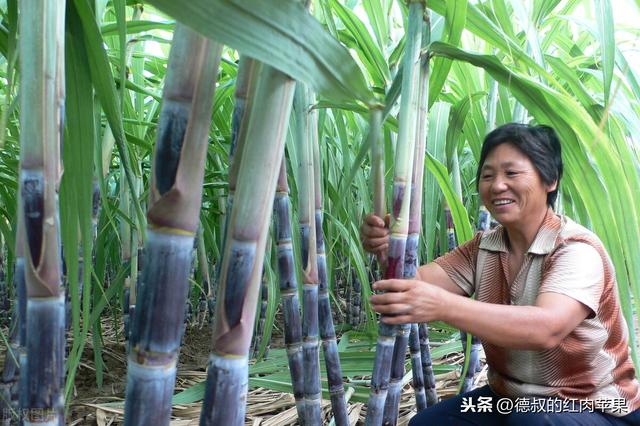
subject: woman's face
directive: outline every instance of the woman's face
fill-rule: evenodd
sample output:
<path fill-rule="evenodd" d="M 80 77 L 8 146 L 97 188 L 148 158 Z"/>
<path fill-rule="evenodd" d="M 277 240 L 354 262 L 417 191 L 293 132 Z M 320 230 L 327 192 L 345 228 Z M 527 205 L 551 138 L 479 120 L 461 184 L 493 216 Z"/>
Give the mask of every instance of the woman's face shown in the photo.
<path fill-rule="evenodd" d="M 538 172 L 528 157 L 511 143 L 503 143 L 494 148 L 488 155 L 480 173 L 479 190 L 482 202 L 496 220 L 505 226 L 526 224 L 543 214 L 547 208 L 547 193 L 556 189 L 556 183 L 548 185 L 543 182 Z"/>

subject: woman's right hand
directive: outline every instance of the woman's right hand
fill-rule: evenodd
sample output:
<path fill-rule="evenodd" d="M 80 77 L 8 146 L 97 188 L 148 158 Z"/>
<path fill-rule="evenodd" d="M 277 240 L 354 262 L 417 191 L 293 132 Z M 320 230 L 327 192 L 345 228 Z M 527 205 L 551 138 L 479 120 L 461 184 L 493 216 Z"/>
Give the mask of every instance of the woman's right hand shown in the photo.
<path fill-rule="evenodd" d="M 389 215 L 385 217 L 386 221 L 379 217 L 373 214 L 369 214 L 364 219 L 360 229 L 360 236 L 363 247 L 367 252 L 378 255 L 385 255 L 389 245 L 389 231 L 388 227 Z"/>

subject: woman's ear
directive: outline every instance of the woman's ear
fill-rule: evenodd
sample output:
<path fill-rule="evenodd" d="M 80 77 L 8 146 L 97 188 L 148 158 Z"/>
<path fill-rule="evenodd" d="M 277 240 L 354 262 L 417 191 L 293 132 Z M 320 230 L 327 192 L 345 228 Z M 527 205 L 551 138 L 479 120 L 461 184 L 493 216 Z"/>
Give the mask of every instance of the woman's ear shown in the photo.
<path fill-rule="evenodd" d="M 551 192 L 557 189 L 558 183 L 558 182 L 559 181 L 555 180 L 550 184 L 548 185 L 547 192 Z"/>

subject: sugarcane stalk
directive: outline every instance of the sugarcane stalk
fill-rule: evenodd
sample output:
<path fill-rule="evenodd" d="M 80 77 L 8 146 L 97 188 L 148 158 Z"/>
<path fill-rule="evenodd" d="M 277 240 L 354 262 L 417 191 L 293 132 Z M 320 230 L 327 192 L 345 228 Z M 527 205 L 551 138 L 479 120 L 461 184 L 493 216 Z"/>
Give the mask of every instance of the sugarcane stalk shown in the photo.
<path fill-rule="evenodd" d="M 374 197 L 374 214 L 384 220 L 386 215 L 384 186 L 385 182 L 384 175 L 384 168 L 385 164 L 384 155 L 384 145 L 383 141 L 380 137 L 380 133 L 383 107 L 382 105 L 376 105 L 370 109 L 368 139 L 371 151 L 371 180 Z M 380 268 L 384 268 L 386 261 L 384 252 L 377 255 L 377 263 Z"/>
<path fill-rule="evenodd" d="M 226 239 L 237 181 L 239 171 L 246 137 L 246 129 L 250 120 L 250 112 L 256 88 L 257 77 L 260 71 L 261 63 L 246 56 L 241 56 L 239 61 L 234 94 L 235 102 L 234 109 L 232 114 L 231 133 L 231 141 L 228 160 L 229 167 L 228 182 L 228 193 L 224 210 L 224 220 L 221 231 L 222 233 L 222 247 L 226 247 Z M 217 262 L 215 277 L 219 279 L 221 275 L 220 270 L 221 266 L 221 262 Z M 216 302 L 210 298 L 208 303 L 212 305 Z M 211 297 L 215 296 L 214 292 L 211 292 Z"/>
<path fill-rule="evenodd" d="M 465 355 L 465 368 L 463 368 L 463 376 L 460 388 L 460 393 L 464 393 L 473 389 L 473 380 L 479 360 L 478 347 L 479 341 L 476 339 L 475 349 L 472 345 L 472 347 L 467 358 L 467 348 L 469 343 L 473 345 L 473 341 L 472 337 L 467 335 L 467 333 L 461 330 L 460 332 L 460 336 L 463 352 Z M 457 244 L 454 225 L 450 209 L 447 203 L 445 201 L 445 215 L 447 226 L 447 231 L 448 249 L 450 251 L 456 248 Z"/>
<path fill-rule="evenodd" d="M 255 98 L 260 100 L 259 108 L 250 110 L 242 159 L 239 165 L 238 180 L 223 255 L 218 291 L 212 350 L 209 360 L 205 394 L 200 421 L 200 425 L 224 425 L 235 426 L 244 424 L 248 383 L 248 357 L 255 316 L 270 214 L 263 214 L 272 210 L 279 165 L 283 159 L 284 143 L 292 102 L 294 82 L 291 78 L 263 64 L 256 87 Z"/>
<path fill-rule="evenodd" d="M 18 413 L 26 413 L 27 406 L 27 402 L 26 398 L 27 394 L 26 389 L 28 385 L 26 380 L 27 358 L 26 348 L 27 334 L 27 323 L 26 319 L 27 311 L 27 297 L 25 273 L 24 247 L 25 241 L 24 216 L 20 210 L 22 203 L 19 199 L 18 208 L 18 219 L 16 237 L 16 259 L 14 273 L 14 280 L 16 289 L 17 297 L 18 335 L 19 344 L 18 359 L 20 369 L 20 373 L 18 385 Z M 22 415 L 18 414 L 19 425 L 22 421 Z"/>
<path fill-rule="evenodd" d="M 415 278 L 419 264 L 418 253 L 419 238 L 421 227 L 422 198 L 423 192 L 424 159 L 426 150 L 429 86 L 429 59 L 426 53 L 421 56 L 421 66 L 419 76 L 419 112 L 416 131 L 416 141 L 412 179 L 409 227 L 405 255 L 404 276 L 408 279 Z M 422 365 L 419 333 L 417 324 L 411 324 L 410 328 L 409 345 L 410 349 L 414 391 L 418 411 L 427 408 L 427 402 Z M 430 38 L 428 23 L 425 27 L 427 39 Z M 397 400 L 399 401 L 399 394 Z"/>
<path fill-rule="evenodd" d="M 352 321 L 350 325 L 357 326 L 361 323 L 362 295 L 362 284 L 355 271 L 352 273 L 351 290 L 351 313 Z"/>
<path fill-rule="evenodd" d="M 310 108 L 312 102 L 309 90 L 305 85 L 298 82 L 294 100 L 294 109 L 296 113 L 296 129 L 295 140 L 299 156 L 298 173 L 299 218 L 301 234 L 301 242 L 303 277 L 303 355 L 304 377 L 305 425 L 318 425 L 322 424 L 320 374 L 319 359 L 319 330 L 318 303 L 319 281 L 317 258 L 315 215 L 315 199 L 313 153 L 312 155 L 313 132 L 317 130 L 317 123 Z"/>
<path fill-rule="evenodd" d="M 128 220 L 120 220 L 121 262 L 129 268 L 129 273 L 124 279 L 123 316 L 125 347 L 128 348 L 130 329 L 133 316 L 131 314 L 134 310 L 129 308 L 131 305 L 135 306 L 135 294 L 131 295 L 132 291 L 135 292 L 135 287 L 132 289 L 131 280 L 131 254 L 132 248 L 131 231 L 131 227 Z M 130 217 L 130 204 L 129 199 L 130 195 L 129 188 L 126 183 L 124 172 L 122 169 L 125 165 L 121 164 L 119 202 L 120 209 L 124 217 Z"/>
<path fill-rule="evenodd" d="M 485 206 L 481 205 L 478 212 L 477 229 L 481 231 L 486 231 L 490 229 L 491 223 L 491 216 L 489 212 Z"/>
<path fill-rule="evenodd" d="M 403 83 L 400 110 L 399 130 L 396 151 L 392 205 L 391 229 L 385 278 L 403 278 L 405 248 L 408 231 L 408 224 L 410 204 L 410 182 L 411 182 L 418 107 L 417 85 L 418 79 L 419 57 L 422 35 L 422 22 L 425 4 L 421 1 L 412 1 L 409 5 L 409 11 L 403 71 Z M 396 359 L 403 359 L 406 352 L 406 340 L 402 348 L 398 347 L 398 351 L 394 350 L 396 335 L 400 327 L 392 326 L 380 321 L 378 338 L 365 424 L 376 426 L 388 421 L 394 424 L 397 420 L 397 412 L 393 413 L 385 409 L 385 402 L 389 387 L 390 371 L 392 367 L 393 353 L 396 352 Z M 407 334 L 402 327 L 401 340 Z"/>
<path fill-rule="evenodd" d="M 424 169 L 424 159 L 426 146 L 429 101 L 429 79 L 430 71 L 428 54 L 424 54 L 421 58 L 419 96 L 419 102 L 420 113 L 418 119 L 418 127 L 416 137 L 418 143 L 425 143 L 425 147 L 421 147 L 416 152 L 418 156 L 414 162 L 414 174 L 418 190 L 411 193 L 412 199 L 412 208 L 408 226 L 417 232 L 410 232 L 407 244 L 416 248 L 414 257 L 409 254 L 409 261 L 405 260 L 405 268 L 416 269 L 412 276 L 415 276 L 419 264 L 417 247 L 422 223 L 420 219 L 422 212 L 422 204 Z M 438 396 L 436 392 L 436 380 L 433 370 L 429 345 L 429 329 L 427 324 L 421 324 L 416 327 L 412 327 L 409 339 L 409 345 L 411 350 L 412 368 L 414 380 L 414 387 L 416 394 L 416 403 L 418 410 L 435 405 L 438 401 Z M 428 9 L 425 13 L 425 23 L 422 43 L 427 46 L 431 41 L 431 19 Z M 420 355 L 420 365 L 417 365 L 418 357 L 413 355 L 416 351 L 416 345 L 419 349 Z M 419 379 L 424 380 L 425 390 L 425 399 L 422 398 L 422 387 Z M 414 201 L 418 205 L 417 212 L 412 209 Z M 407 272 L 410 276 L 412 271 Z M 417 213 L 417 217 L 412 215 Z"/>
<path fill-rule="evenodd" d="M 348 426 L 349 422 L 339 355 L 329 296 L 327 267 L 323 229 L 323 223 L 321 173 L 321 163 L 318 137 L 317 110 L 311 110 L 311 125 L 313 161 L 313 176 L 315 200 L 315 220 L 317 263 L 319 283 L 318 294 L 318 311 L 319 329 L 324 356 L 332 408 L 336 426 Z"/>
<path fill-rule="evenodd" d="M 467 348 L 470 343 L 471 347 L 468 356 L 469 360 L 464 376 L 461 388 L 459 393 L 464 393 L 472 390 L 475 373 L 479 372 L 481 368 L 479 359 L 481 347 L 481 343 L 478 337 L 472 335 L 470 336 L 465 332 L 461 330 L 461 341 L 465 358 L 467 355 Z M 491 218 L 489 213 L 485 206 L 480 206 L 478 214 L 478 220 L 476 229 L 480 231 L 486 231 L 490 229 Z"/>
<path fill-rule="evenodd" d="M 267 337 L 264 336 L 266 324 L 266 320 L 269 298 L 269 285 L 266 268 L 263 267 L 262 279 L 260 289 L 260 298 L 259 315 L 256 324 L 256 330 L 253 337 L 252 354 L 252 358 L 257 359 L 260 354 L 260 349 L 263 344 L 263 338 Z M 271 236 L 268 237 L 267 247 L 265 251 L 267 253 L 271 253 Z M 268 340 L 265 345 L 265 349 L 262 358 L 267 358 L 269 342 Z"/>
<path fill-rule="evenodd" d="M 197 252 L 198 264 L 202 285 L 202 290 L 199 301 L 198 313 L 200 317 L 199 320 L 200 328 L 204 325 L 208 311 L 207 299 L 214 297 L 211 294 L 211 281 L 204 239 L 204 233 L 201 225 L 198 229 L 197 238 Z"/>
<path fill-rule="evenodd" d="M 397 421 L 400 399 L 402 383 L 402 379 L 404 375 L 404 369 L 406 352 L 410 336 L 411 324 L 403 324 L 397 327 L 396 332 L 391 363 L 389 385 L 384 407 L 383 420 L 383 425 L 395 425 Z"/>
<path fill-rule="evenodd" d="M 428 327 L 426 323 L 423 323 L 418 325 L 420 347 L 423 377 L 425 381 L 425 389 L 427 401 L 427 407 L 430 407 L 438 402 L 438 398 L 436 390 L 435 376 L 433 370 L 431 354 L 429 348 Z"/>
<path fill-rule="evenodd" d="M 420 113 L 416 121 L 416 137 L 410 197 L 410 206 L 408 232 L 405 249 L 403 276 L 406 279 L 414 279 L 416 274 L 418 263 L 418 249 L 422 202 L 422 185 L 424 166 L 426 131 L 426 117 L 428 97 L 428 74 L 422 72 L 422 66 L 419 75 L 419 100 L 418 105 Z M 424 390 L 417 327 L 412 327 L 412 324 L 404 324 L 398 327 L 395 343 L 390 376 L 389 388 L 385 404 L 383 424 L 396 424 L 399 407 L 407 344 L 410 344 L 416 403 L 419 409 L 426 408 L 426 396 Z M 410 335 L 413 331 L 414 335 Z"/>
<path fill-rule="evenodd" d="M 352 300 L 353 294 L 353 285 L 351 284 L 352 280 L 349 280 L 350 283 L 345 285 L 345 289 L 344 291 L 345 295 L 346 311 L 346 322 L 350 325 L 354 326 L 352 312 L 353 308 L 353 304 Z"/>
<path fill-rule="evenodd" d="M 295 271 L 290 218 L 290 203 L 286 169 L 286 162 L 283 158 L 280 168 L 274 204 L 274 225 L 277 249 L 279 280 L 282 308 L 284 320 L 284 337 L 296 408 L 299 422 L 304 420 L 304 378 L 302 346 L 302 332 L 297 280 Z"/>
<path fill-rule="evenodd" d="M 447 202 L 443 201 L 445 217 L 446 224 L 447 246 L 447 250 L 450 251 L 454 250 L 457 246 L 454 224 L 450 208 Z"/>
<path fill-rule="evenodd" d="M 151 176 L 146 253 L 143 267 L 139 301 L 132 326 L 128 362 L 125 410 L 125 425 L 155 424 L 169 425 L 177 361 L 184 315 L 184 305 L 188 289 L 188 278 L 194 238 L 198 225 L 207 146 L 216 78 L 222 47 L 209 41 L 183 25 L 178 24 L 175 31 L 167 72 Z"/>
<path fill-rule="evenodd" d="M 409 347 L 411 360 L 412 376 L 412 381 L 416 403 L 416 408 L 418 412 L 427 408 L 427 401 L 422 366 L 421 349 L 420 345 L 418 324 L 413 323 L 410 325 L 409 342 Z"/>
<path fill-rule="evenodd" d="M 61 272 L 58 211 L 56 191 L 61 170 L 60 157 L 64 95 L 64 26 L 65 2 L 52 0 L 25 0 L 20 3 L 20 26 L 23 30 L 19 39 L 21 79 L 21 104 L 20 131 L 21 153 L 20 176 L 20 213 L 24 222 L 24 258 L 27 299 L 27 314 L 26 348 L 28 362 L 26 366 L 22 392 L 24 424 L 62 424 L 64 403 L 61 380 L 63 374 L 65 317 L 64 294 L 61 285 Z"/>

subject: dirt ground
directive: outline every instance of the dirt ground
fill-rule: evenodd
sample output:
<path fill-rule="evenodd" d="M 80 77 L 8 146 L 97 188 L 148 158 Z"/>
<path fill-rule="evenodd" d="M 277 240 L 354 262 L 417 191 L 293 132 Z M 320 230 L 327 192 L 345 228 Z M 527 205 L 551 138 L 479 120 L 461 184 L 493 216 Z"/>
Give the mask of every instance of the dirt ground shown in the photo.
<path fill-rule="evenodd" d="M 96 425 L 103 426 L 123 424 L 123 412 L 122 405 L 114 406 L 110 403 L 123 403 L 126 381 L 126 359 L 124 343 L 106 339 L 103 351 L 103 357 L 106 365 L 102 389 L 98 389 L 95 383 L 95 372 L 92 347 L 87 347 L 77 374 L 74 398 L 70 405 L 67 424 L 72 425 Z M 297 416 L 293 398 L 290 394 L 259 388 L 250 390 L 248 397 L 246 425 L 265 426 L 296 425 Z M 211 328 L 205 325 L 204 327 L 189 327 L 186 332 L 180 356 L 176 385 L 176 393 L 206 379 L 206 367 L 211 344 Z M 174 406 L 171 426 L 198 425 L 201 403 L 185 405 Z M 415 413 L 415 405 L 412 388 L 407 385 L 404 389 L 401 401 L 399 424 L 404 426 Z M 457 391 L 458 378 L 456 372 L 437 377 L 438 395 L 443 398 L 453 395 Z M 362 424 L 367 410 L 363 403 L 348 403 L 351 425 Z M 330 402 L 322 400 L 325 424 L 331 419 Z M 282 347 L 282 338 L 274 336 L 272 347 Z M 484 383 L 486 371 L 478 376 L 479 383 Z M 104 329 L 106 336 L 115 335 Z"/>
<path fill-rule="evenodd" d="M 90 337 L 77 371 L 73 395 L 67 415 L 67 425 L 115 426 L 124 424 L 123 406 L 126 383 L 126 354 L 121 325 L 117 333 L 120 338 L 116 340 L 116 333 L 109 321 L 103 321 L 104 344 L 102 352 L 105 365 L 103 384 L 101 388 L 96 386 L 94 353 Z M 201 327 L 196 325 L 187 328 L 180 353 L 178 371 L 176 382 L 176 393 L 205 380 L 207 362 L 211 345 L 211 326 L 205 325 Z M 250 390 L 248 398 L 246 425 L 276 426 L 295 425 L 297 417 L 293 398 L 290 394 L 259 388 Z M 198 425 L 201 403 L 174 406 L 171 426 Z M 415 405 L 412 388 L 408 385 L 403 389 L 398 426 L 406 425 L 415 412 Z M 457 373 L 453 372 L 437 376 L 437 385 L 438 395 L 444 399 L 455 394 L 459 378 Z M 363 424 L 366 408 L 363 403 L 348 403 L 351 425 Z M 323 400 L 323 409 L 326 425 L 331 418 L 330 403 Z M 486 381 L 486 366 L 476 378 L 477 384 L 482 386 Z M 275 335 L 272 341 L 272 347 L 283 347 L 282 337 Z M 457 354 L 454 359 L 447 359 L 448 363 L 462 362 L 462 354 Z M 636 329 L 640 341 L 640 330 Z M 4 356 L 4 347 L 0 346 Z"/>

